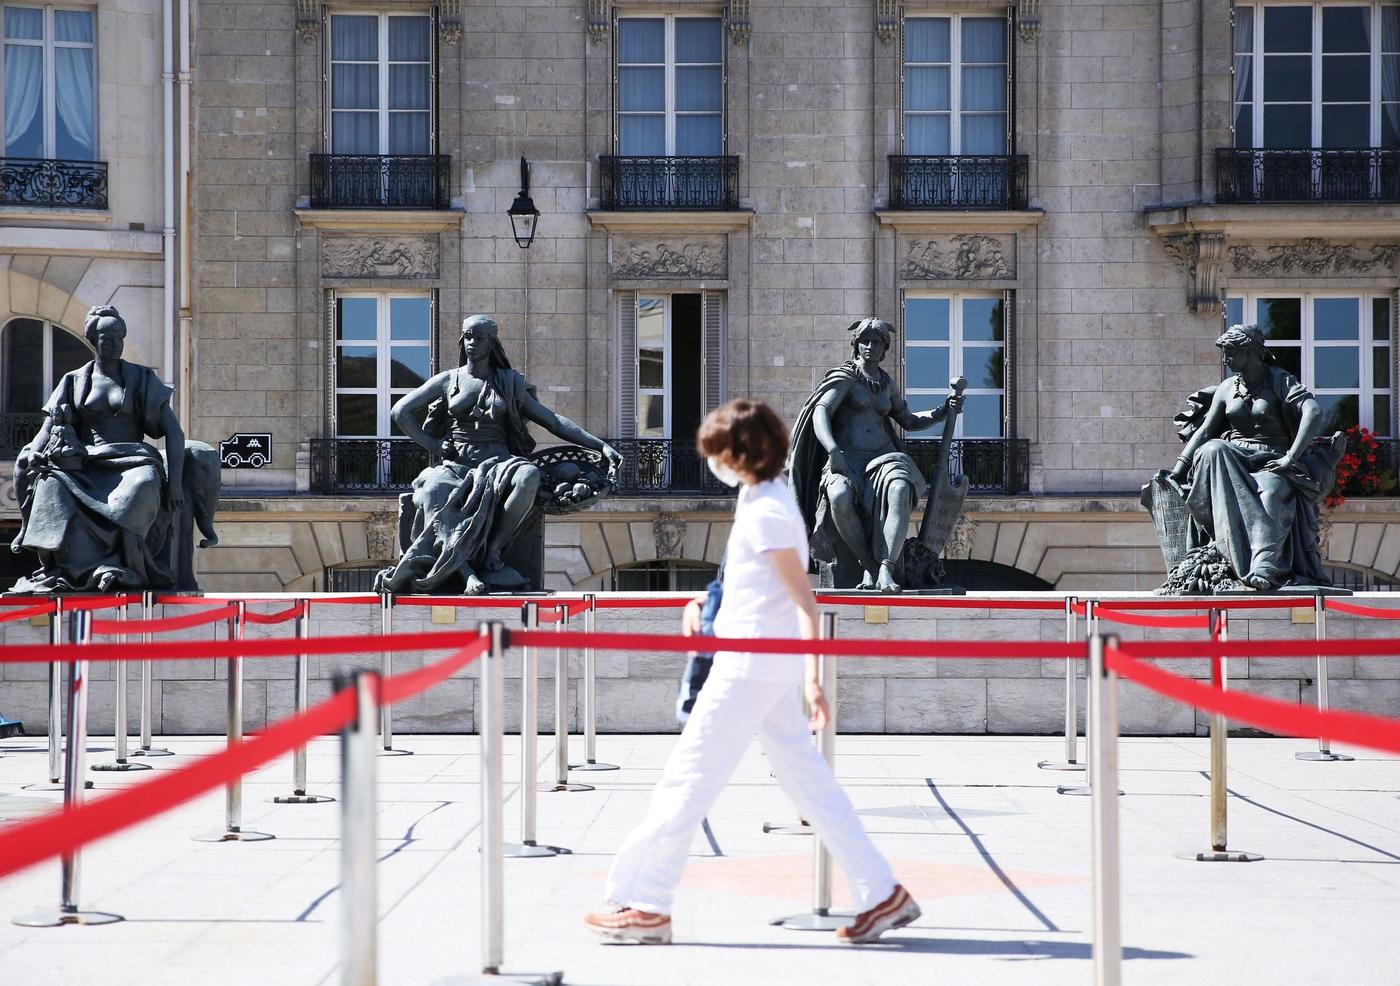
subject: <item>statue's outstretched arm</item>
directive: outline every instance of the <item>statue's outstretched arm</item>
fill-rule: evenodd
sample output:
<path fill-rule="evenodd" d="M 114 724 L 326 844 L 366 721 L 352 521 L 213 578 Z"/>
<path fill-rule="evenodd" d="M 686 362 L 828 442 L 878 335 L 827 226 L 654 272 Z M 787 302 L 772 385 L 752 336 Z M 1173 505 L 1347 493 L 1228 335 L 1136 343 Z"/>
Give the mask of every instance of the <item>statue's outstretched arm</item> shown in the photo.
<path fill-rule="evenodd" d="M 621 466 L 622 456 L 604 441 L 587 431 L 567 417 L 559 414 L 544 405 L 534 396 L 522 388 L 521 413 L 526 419 L 539 425 L 547 431 L 559 438 L 603 454 L 612 466 Z"/>

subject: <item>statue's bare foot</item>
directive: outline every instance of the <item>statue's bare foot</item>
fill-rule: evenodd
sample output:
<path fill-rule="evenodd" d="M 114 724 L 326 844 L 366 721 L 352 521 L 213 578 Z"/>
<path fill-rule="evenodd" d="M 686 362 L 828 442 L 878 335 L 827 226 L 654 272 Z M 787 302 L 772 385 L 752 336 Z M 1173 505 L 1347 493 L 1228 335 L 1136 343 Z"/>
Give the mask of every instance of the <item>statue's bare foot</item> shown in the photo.
<path fill-rule="evenodd" d="M 866 571 L 862 580 L 857 587 L 860 590 L 874 591 L 877 587 L 877 581 L 875 576 L 868 571 Z"/>
<path fill-rule="evenodd" d="M 877 584 L 878 591 L 890 593 L 898 593 L 902 591 L 902 587 L 896 582 L 893 576 L 893 566 L 888 562 L 881 562 Z"/>
<path fill-rule="evenodd" d="M 99 592 L 110 592 L 115 588 L 117 581 L 117 573 L 109 571 L 99 575 L 97 581 L 97 588 Z"/>
<path fill-rule="evenodd" d="M 477 575 L 473 574 L 467 577 L 465 586 L 464 595 L 473 596 L 484 595 L 488 593 L 489 587 Z"/>
<path fill-rule="evenodd" d="M 1242 581 L 1246 587 L 1259 591 L 1270 591 L 1277 587 L 1265 576 L 1260 575 L 1248 575 Z"/>

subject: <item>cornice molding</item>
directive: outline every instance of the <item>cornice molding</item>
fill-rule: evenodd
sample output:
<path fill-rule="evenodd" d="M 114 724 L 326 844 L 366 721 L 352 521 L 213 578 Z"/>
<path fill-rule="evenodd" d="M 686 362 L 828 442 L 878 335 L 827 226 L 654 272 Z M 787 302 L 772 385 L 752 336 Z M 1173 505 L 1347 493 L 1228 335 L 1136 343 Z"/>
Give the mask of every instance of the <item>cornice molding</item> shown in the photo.
<path fill-rule="evenodd" d="M 367 210 L 345 209 L 308 209 L 294 209 L 298 224 L 304 228 L 358 232 L 425 232 L 460 229 L 465 212 L 458 210 Z"/>
<path fill-rule="evenodd" d="M 593 210 L 586 213 L 592 227 L 606 230 L 708 233 L 746 230 L 752 227 L 754 213 L 750 210 L 714 211 L 615 211 Z"/>
<path fill-rule="evenodd" d="M 966 211 L 878 210 L 874 213 L 880 225 L 893 228 L 901 232 L 986 233 L 1006 232 L 1032 228 L 1039 224 L 1044 217 L 1044 211 L 1039 209 L 1008 211 Z"/>

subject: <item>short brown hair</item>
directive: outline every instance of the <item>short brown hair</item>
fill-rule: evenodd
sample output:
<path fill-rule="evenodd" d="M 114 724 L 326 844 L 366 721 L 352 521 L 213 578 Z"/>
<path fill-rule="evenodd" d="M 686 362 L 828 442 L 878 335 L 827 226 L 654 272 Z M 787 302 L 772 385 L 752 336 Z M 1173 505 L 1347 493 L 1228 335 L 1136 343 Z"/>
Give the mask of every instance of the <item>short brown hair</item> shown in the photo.
<path fill-rule="evenodd" d="M 765 402 L 748 399 L 735 399 L 717 408 L 706 416 L 697 433 L 697 445 L 703 456 L 727 456 L 734 467 L 762 481 L 774 479 L 781 474 L 788 451 L 787 429 L 781 418 Z"/>

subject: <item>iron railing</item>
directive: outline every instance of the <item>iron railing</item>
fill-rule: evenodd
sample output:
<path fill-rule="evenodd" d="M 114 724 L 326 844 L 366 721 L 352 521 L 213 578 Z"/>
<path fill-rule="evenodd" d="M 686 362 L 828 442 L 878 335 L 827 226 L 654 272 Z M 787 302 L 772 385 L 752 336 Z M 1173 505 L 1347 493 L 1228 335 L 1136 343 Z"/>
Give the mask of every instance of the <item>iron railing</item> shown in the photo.
<path fill-rule="evenodd" d="M 1216 200 L 1220 203 L 1381 202 L 1400 202 L 1400 150 L 1375 148 L 1341 149 L 1323 148 L 1281 149 L 1216 148 Z"/>
<path fill-rule="evenodd" d="M 680 210 L 736 210 L 739 202 L 739 158 L 735 156 L 627 156 L 605 155 L 600 157 L 600 205 L 603 210 L 632 210 L 655 209 Z"/>
<path fill-rule="evenodd" d="M 1024 492 L 1027 488 L 1030 456 L 1028 439 L 954 439 L 949 452 L 950 474 L 968 476 L 970 492 L 1012 494 Z M 908 439 L 906 445 L 909 453 L 925 476 L 931 475 L 939 451 L 940 441 L 932 439 Z"/>
<path fill-rule="evenodd" d="M 310 487 L 312 492 L 320 494 L 353 493 L 385 493 L 407 491 L 420 472 L 437 459 L 415 442 L 407 439 L 311 439 L 310 444 Z"/>
<path fill-rule="evenodd" d="M 310 205 L 317 209 L 357 208 L 362 209 L 447 209 L 450 204 L 450 155 L 396 155 L 310 154 Z"/>
<path fill-rule="evenodd" d="M 7 412 L 0 415 L 0 460 L 14 460 L 18 455 L 19 451 L 31 441 L 43 425 L 47 416 L 41 412 Z"/>
<path fill-rule="evenodd" d="M 948 209 L 1021 210 L 1028 207 L 1028 159 L 1027 155 L 888 155 L 890 209 Z"/>
<path fill-rule="evenodd" d="M 613 439 L 608 442 L 622 455 L 624 462 L 614 496 L 630 497 L 665 496 L 672 495 L 735 496 L 736 490 L 716 479 L 707 466 L 692 440 L 652 439 Z"/>
<path fill-rule="evenodd" d="M 103 161 L 80 161 L 5 157 L 0 159 L 0 205 L 74 208 L 104 210 L 108 208 L 108 163 Z"/>

